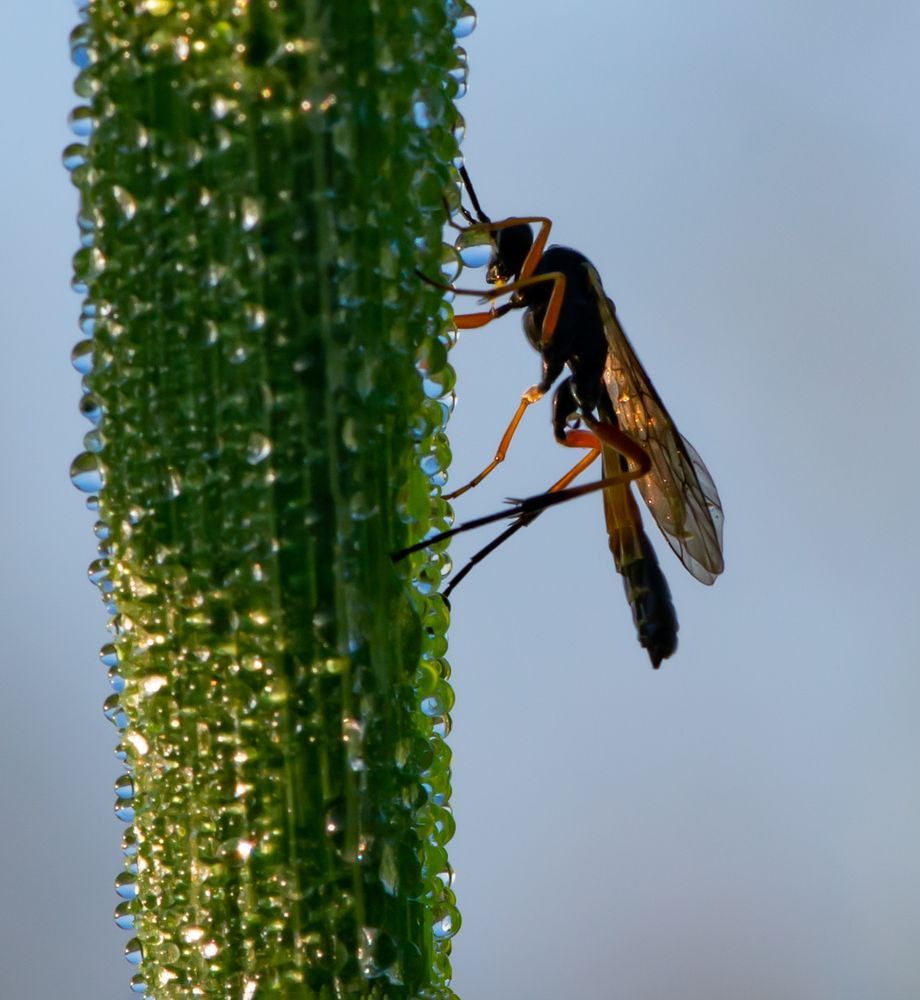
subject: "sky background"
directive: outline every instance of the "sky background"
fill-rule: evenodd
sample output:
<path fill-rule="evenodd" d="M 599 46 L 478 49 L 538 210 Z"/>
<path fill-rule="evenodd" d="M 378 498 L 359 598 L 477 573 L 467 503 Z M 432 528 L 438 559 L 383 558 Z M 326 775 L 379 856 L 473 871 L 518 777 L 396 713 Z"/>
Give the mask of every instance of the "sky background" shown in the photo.
<path fill-rule="evenodd" d="M 650 525 L 681 619 L 680 650 L 655 673 L 638 645 L 606 544 L 599 496 L 549 512 L 481 565 L 453 595 L 455 869 L 463 926 L 454 943 L 455 988 L 464 999 L 693 1000 L 915 1000 L 920 993 L 920 797 L 918 793 L 917 427 L 920 230 L 920 6 L 910 2 L 616 2 L 508 0 L 480 7 L 479 28 L 469 40 L 470 92 L 459 105 L 467 121 L 466 162 L 489 215 L 549 214 L 555 239 L 590 256 L 663 400 L 712 472 L 724 501 L 726 574 L 710 589 L 691 579 Z M 66 474 L 88 425 L 77 414 L 79 379 L 69 365 L 80 301 L 69 289 L 76 197 L 60 162 L 72 97 L 67 35 L 76 22 L 72 0 L 46 0 L 5 10 L 7 52 L 0 67 L 9 142 L 0 163 L 5 225 L 0 247 L 5 383 L 0 402 L 8 461 L 2 504 L 4 693 L 0 703 L 0 847 L 0 995 L 17 999 L 126 997 L 130 967 L 118 956 L 127 938 L 111 921 L 122 827 L 112 816 L 115 734 L 99 710 L 109 689 L 95 652 L 106 639 L 103 609 L 84 572 L 95 551 L 91 517 Z M 452 357 L 458 376 L 452 483 L 464 483 L 488 461 L 523 389 L 538 380 L 539 364 L 514 316 L 463 336 Z M 528 414 L 503 468 L 455 506 L 467 518 L 549 485 L 574 459 L 552 441 L 547 400 Z M 488 529 L 455 545 L 456 564 L 489 538 Z"/>

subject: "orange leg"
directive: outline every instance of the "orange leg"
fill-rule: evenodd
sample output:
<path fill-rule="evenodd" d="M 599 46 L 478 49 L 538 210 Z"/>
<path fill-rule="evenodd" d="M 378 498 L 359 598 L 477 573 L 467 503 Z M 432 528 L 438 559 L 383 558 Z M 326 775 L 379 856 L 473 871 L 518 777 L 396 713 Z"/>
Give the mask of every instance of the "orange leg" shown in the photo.
<path fill-rule="evenodd" d="M 558 496 L 571 482 L 594 462 L 602 451 L 602 444 L 598 437 L 589 431 L 575 429 L 568 431 L 563 444 L 567 447 L 582 447 L 590 450 L 575 466 L 538 498 L 549 496 Z M 512 535 L 530 523 L 541 513 L 542 507 L 528 511 L 525 504 L 525 509 L 519 511 L 512 524 L 487 545 L 478 551 L 462 569 L 454 575 L 444 592 L 443 596 L 447 599 L 450 593 L 474 567 Z M 394 560 L 440 539 L 437 537 L 394 554 Z M 501 514 L 469 522 L 461 530 L 491 522 L 507 515 Z M 448 536 L 457 532 L 452 531 L 444 534 Z M 523 402 L 519 412 L 523 412 Z"/>
<path fill-rule="evenodd" d="M 548 489 L 546 493 L 555 493 L 564 489 L 596 460 L 602 449 L 601 443 L 597 436 L 589 431 L 574 429 L 567 432 L 565 438 L 561 443 L 566 447 L 579 447 L 589 449 L 588 453 L 568 472 Z"/>
<path fill-rule="evenodd" d="M 516 304 L 511 301 L 496 308 L 494 307 L 488 311 L 454 316 L 453 320 L 455 325 L 459 329 L 472 329 L 484 326 L 515 308 Z"/>
<path fill-rule="evenodd" d="M 561 443 L 566 447 L 589 449 L 589 453 L 542 495 L 556 494 L 567 489 L 570 483 L 594 462 L 600 454 L 604 443 L 633 463 L 635 468 L 584 486 L 574 488 L 568 493 L 572 497 L 618 484 L 625 484 L 646 474 L 652 465 L 644 449 L 618 429 L 583 416 L 592 430 L 570 429 Z M 447 500 L 453 500 L 479 484 L 505 459 L 512 439 L 528 407 L 541 398 L 543 394 L 536 385 L 522 394 L 521 402 L 501 439 L 494 458 L 481 472 L 465 485 L 442 497 Z"/>
<path fill-rule="evenodd" d="M 588 448 L 589 452 L 567 473 L 547 490 L 547 494 L 559 493 L 567 488 L 571 482 L 596 460 L 605 444 L 634 463 L 636 469 L 624 471 L 614 476 L 608 476 L 598 482 L 575 488 L 570 492 L 574 496 L 619 484 L 625 484 L 647 473 L 651 466 L 647 452 L 617 428 L 601 423 L 583 415 L 582 417 L 592 430 L 575 429 L 568 430 L 562 444 L 567 447 Z M 631 494 L 627 491 L 626 495 L 633 504 L 633 509 L 637 511 Z"/>
<path fill-rule="evenodd" d="M 443 499 L 452 500 L 476 486 L 487 476 L 505 459 L 510 443 L 527 408 L 541 398 L 543 393 L 534 385 L 523 393 L 518 407 L 513 417 L 501 439 L 494 458 L 481 472 L 465 485 L 450 493 L 443 495 Z"/>
<path fill-rule="evenodd" d="M 647 474 L 651 468 L 651 460 L 643 448 L 617 428 L 582 414 L 581 417 L 589 427 L 590 431 L 569 431 L 567 437 L 571 438 L 577 435 L 589 435 L 582 446 L 589 447 L 588 438 L 593 436 L 597 439 L 594 446 L 599 450 L 606 445 L 624 457 L 633 467 L 590 483 L 573 487 L 567 487 L 580 470 L 581 463 L 545 493 L 531 497 L 516 503 L 513 512 L 527 524 L 540 512 L 546 508 L 600 490 L 607 490 L 615 486 L 623 486 Z M 576 439 L 571 446 L 579 446 Z M 591 463 L 584 460 L 584 467 Z"/>
<path fill-rule="evenodd" d="M 565 276 L 560 272 L 548 272 L 540 275 L 532 275 L 492 289 L 485 290 L 463 289 L 445 285 L 437 285 L 457 295 L 469 295 L 478 297 L 483 301 L 489 301 L 508 294 L 515 294 L 522 289 L 539 283 L 552 282 L 553 287 L 541 329 L 541 344 L 544 348 L 551 340 L 556 328 L 565 291 L 566 281 Z M 478 328 L 486 325 L 496 318 L 521 305 L 519 301 L 513 301 L 487 311 L 455 316 L 454 321 L 458 329 Z"/>
<path fill-rule="evenodd" d="M 651 468 L 651 461 L 645 449 L 617 427 L 607 423 L 600 422 L 589 416 L 581 415 L 584 421 L 595 435 L 604 443 L 624 457 L 636 467 L 632 470 L 624 471 L 621 475 L 624 482 L 640 478 L 648 473 Z"/>
<path fill-rule="evenodd" d="M 512 523 L 487 545 L 478 551 L 453 578 L 444 592 L 445 599 L 477 564 L 515 533 L 535 520 L 544 509 L 588 493 L 603 489 L 613 493 L 612 487 L 626 487 L 631 480 L 638 478 L 650 469 L 650 461 L 643 449 L 617 430 L 582 414 L 582 418 L 592 430 L 574 429 L 569 430 L 563 443 L 568 447 L 588 448 L 588 453 L 546 492 L 514 503 L 512 508 L 468 522 L 393 553 L 394 561 L 462 532 L 511 517 Z M 636 464 L 637 468 L 577 487 L 569 487 L 570 483 L 593 463 L 606 445 Z M 627 487 L 624 506 L 618 508 L 628 526 L 634 521 L 641 527 L 639 512 Z"/>

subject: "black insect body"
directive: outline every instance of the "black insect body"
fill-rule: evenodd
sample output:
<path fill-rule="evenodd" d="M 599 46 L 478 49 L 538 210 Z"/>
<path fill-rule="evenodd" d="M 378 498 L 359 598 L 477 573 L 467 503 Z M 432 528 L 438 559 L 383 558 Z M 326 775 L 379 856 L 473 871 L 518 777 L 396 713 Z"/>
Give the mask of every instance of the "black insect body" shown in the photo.
<path fill-rule="evenodd" d="M 526 310 L 523 316 L 523 327 L 529 342 L 541 354 L 543 362 L 543 376 L 539 385 L 543 392 L 547 392 L 568 365 L 571 374 L 567 379 L 575 402 L 581 410 L 592 412 L 597 409 L 598 401 L 605 392 L 603 377 L 608 351 L 606 336 L 598 313 L 595 295 L 585 266 L 590 264 L 581 253 L 566 247 L 552 246 L 541 256 L 533 276 L 556 273 L 565 276 L 565 291 L 555 329 L 550 340 L 544 344 L 543 330 L 550 294 L 547 284 L 537 284 L 524 288 L 521 293 L 521 301 Z M 560 438 L 558 427 L 555 435 Z"/>

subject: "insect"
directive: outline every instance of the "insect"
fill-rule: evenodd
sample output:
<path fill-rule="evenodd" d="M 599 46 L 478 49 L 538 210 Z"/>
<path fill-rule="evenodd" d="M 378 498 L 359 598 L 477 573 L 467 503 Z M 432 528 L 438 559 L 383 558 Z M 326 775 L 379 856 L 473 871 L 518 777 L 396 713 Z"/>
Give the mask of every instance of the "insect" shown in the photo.
<path fill-rule="evenodd" d="M 625 334 L 593 264 L 576 249 L 547 244 L 552 222 L 546 217 L 511 217 L 493 222 L 483 211 L 464 166 L 459 171 L 476 216 L 460 202 L 459 212 L 468 225 L 450 221 L 462 240 L 487 235 L 491 247 L 486 290 L 462 289 L 425 279 L 447 291 L 492 303 L 488 309 L 454 317 L 458 329 L 480 328 L 513 310 L 523 309 L 523 327 L 529 343 L 542 355 L 542 378 L 525 391 L 490 463 L 468 483 L 444 497 L 451 501 L 476 486 L 505 459 L 510 443 L 527 409 L 556 385 L 552 402 L 552 424 L 555 438 L 562 446 L 586 450 L 578 462 L 543 494 L 518 501 L 500 513 L 470 521 L 394 554 L 397 559 L 455 534 L 509 517 L 513 522 L 456 574 L 445 592 L 445 597 L 478 562 L 548 507 L 602 489 L 609 546 L 624 585 L 639 640 L 655 668 L 676 650 L 678 623 L 667 582 L 643 525 L 632 487 L 636 487 L 669 544 L 689 572 L 703 584 L 711 584 L 722 571 L 722 509 L 716 486 L 696 450 L 679 432 Z M 580 486 L 569 485 L 600 456 L 603 478 Z"/>

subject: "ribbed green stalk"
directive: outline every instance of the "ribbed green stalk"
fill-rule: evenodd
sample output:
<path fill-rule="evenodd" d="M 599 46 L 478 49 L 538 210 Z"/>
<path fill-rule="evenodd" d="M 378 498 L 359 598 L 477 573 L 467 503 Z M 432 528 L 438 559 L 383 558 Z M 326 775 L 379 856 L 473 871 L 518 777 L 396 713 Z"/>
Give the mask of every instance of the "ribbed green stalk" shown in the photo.
<path fill-rule="evenodd" d="M 383 5 L 365 0 L 95 0 L 71 39 L 85 106 L 73 112 L 80 142 L 64 153 L 82 196 L 84 247 L 75 257 L 76 286 L 87 294 L 74 364 L 85 375 L 84 413 L 96 424 L 72 470 L 76 485 L 98 496 L 101 557 L 90 569 L 112 613 L 113 643 L 101 651 L 116 690 L 107 705 L 128 771 L 118 790 L 128 827 L 118 920 L 135 929 L 128 957 L 143 960 L 134 988 L 155 997 L 450 997 L 448 955 L 457 920 L 444 845 L 452 833 L 446 733 L 450 700 L 439 556 L 419 557 L 414 582 L 388 553 L 445 522 L 446 506 L 429 498 L 450 456 L 442 432 L 452 373 L 446 362 L 445 307 L 414 271 L 437 272 L 445 192 L 459 118 L 452 104 L 463 62 L 452 31 L 472 10 L 438 0 Z"/>

